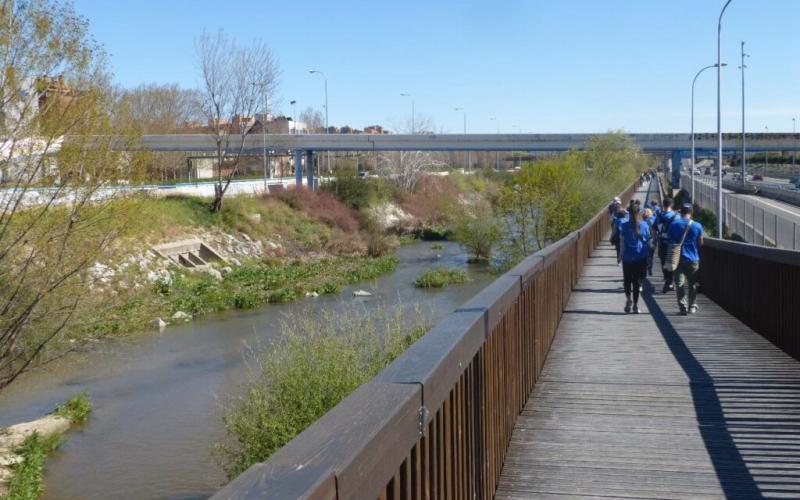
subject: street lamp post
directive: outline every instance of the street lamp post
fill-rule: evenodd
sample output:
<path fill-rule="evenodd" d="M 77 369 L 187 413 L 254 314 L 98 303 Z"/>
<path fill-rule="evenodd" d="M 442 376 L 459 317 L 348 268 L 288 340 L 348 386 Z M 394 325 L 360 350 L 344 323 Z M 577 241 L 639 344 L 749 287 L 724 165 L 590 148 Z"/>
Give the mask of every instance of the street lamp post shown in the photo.
<path fill-rule="evenodd" d="M 408 97 L 411 101 L 411 135 L 415 134 L 415 104 L 413 96 L 407 93 L 401 93 L 400 95 L 404 97 Z"/>
<path fill-rule="evenodd" d="M 329 132 L 329 126 L 328 115 L 329 111 L 328 102 L 327 78 L 325 74 L 317 69 L 312 69 L 308 71 L 311 74 L 318 74 L 323 77 L 324 83 L 325 112 L 325 133 L 328 134 Z M 331 170 L 330 155 L 330 151 L 326 151 L 327 161 L 327 167 L 330 175 Z M 313 189 L 313 186 L 308 187 Z"/>
<path fill-rule="evenodd" d="M 297 101 L 296 100 L 292 100 L 291 99 L 290 104 L 292 107 L 292 116 L 293 130 L 293 134 L 297 134 L 297 130 L 296 111 L 296 105 Z"/>
<path fill-rule="evenodd" d="M 793 126 L 793 142 L 797 143 L 796 142 L 796 118 L 794 117 L 792 118 Z M 796 147 L 792 152 L 792 164 L 793 170 L 796 162 L 795 157 L 796 159 Z M 793 171 L 792 173 L 794 174 L 794 170 Z"/>
<path fill-rule="evenodd" d="M 521 127 L 517 125 L 512 125 L 512 129 L 516 129 L 517 134 L 521 134 Z M 520 157 L 518 161 L 517 161 L 515 166 L 519 168 L 520 166 L 521 168 L 521 159 Z M 519 157 L 517 157 L 517 153 L 515 150 L 512 157 L 516 159 Z"/>
<path fill-rule="evenodd" d="M 695 196 L 695 162 L 696 164 L 695 145 L 694 120 L 694 108 L 695 84 L 700 74 L 706 70 L 718 66 L 716 65 L 708 65 L 698 71 L 695 76 L 692 83 L 691 106 L 691 197 L 694 202 Z"/>
<path fill-rule="evenodd" d="M 496 125 L 496 132 L 499 136 L 499 122 L 498 122 L 496 117 L 490 117 L 489 119 L 490 121 L 494 121 Z M 496 163 L 495 170 L 499 171 L 499 152 L 497 149 L 495 152 L 496 159 Z"/>
<path fill-rule="evenodd" d="M 466 136 L 467 130 L 467 124 L 466 109 L 458 107 L 453 109 L 456 111 L 461 111 L 463 114 L 463 132 Z M 466 170 L 469 171 L 471 164 L 471 154 L 469 150 L 467 150 L 467 159 Z"/>
<path fill-rule="evenodd" d="M 768 168 L 768 152 L 769 151 L 765 150 L 765 161 L 764 174 L 761 175 L 766 175 L 766 171 Z M 765 131 L 765 134 L 768 134 L 768 126 L 766 126 L 764 127 Z"/>
<path fill-rule="evenodd" d="M 267 86 L 267 82 L 252 82 L 253 86 L 261 89 L 264 94 L 264 105 L 263 114 L 261 122 L 262 130 L 263 154 L 264 187 L 265 194 L 268 188 L 267 186 L 268 172 L 269 171 L 267 155 L 267 143 L 266 139 L 267 129 L 268 101 Z"/>
<path fill-rule="evenodd" d="M 717 72 L 717 234 L 719 238 L 723 238 L 723 215 L 722 211 L 723 207 L 722 174 L 723 161 L 722 156 L 721 106 L 721 37 L 722 17 L 731 0 L 727 0 L 720 13 L 718 21 L 717 58 L 717 62 L 716 66 Z"/>
<path fill-rule="evenodd" d="M 742 88 L 742 162 L 742 185 L 744 186 L 746 182 L 746 146 L 745 123 L 745 70 L 746 66 L 744 62 L 746 57 L 750 56 L 744 52 L 745 41 L 741 41 L 741 66 L 738 68 L 741 70 Z"/>

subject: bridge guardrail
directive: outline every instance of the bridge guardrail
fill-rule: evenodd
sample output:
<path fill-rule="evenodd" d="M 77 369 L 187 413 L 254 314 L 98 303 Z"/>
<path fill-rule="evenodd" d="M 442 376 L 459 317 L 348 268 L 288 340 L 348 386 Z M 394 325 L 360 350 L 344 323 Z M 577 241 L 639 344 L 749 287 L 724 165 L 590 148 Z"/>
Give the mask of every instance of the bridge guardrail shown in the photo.
<path fill-rule="evenodd" d="M 734 196 L 730 193 L 723 193 L 723 203 L 724 223 L 730 232 L 735 233 L 747 242 L 764 246 L 789 249 L 800 249 L 800 228 L 797 223 L 776 213 L 772 213 L 742 197 Z M 710 210 L 716 214 L 717 210 L 717 194 L 716 186 L 695 178 L 695 202 L 702 207 Z M 682 186 L 691 186 L 691 178 L 687 175 L 683 175 L 681 180 Z"/>
<path fill-rule="evenodd" d="M 586 259 L 611 227 L 605 208 L 580 229 L 527 258 L 492 283 L 457 310 L 449 314 L 377 376 L 350 395 L 265 462 L 254 465 L 212 497 L 218 499 L 263 498 L 347 499 L 352 498 L 491 498 L 495 491 L 514 424 L 541 372 L 561 316 Z M 620 194 L 624 201 L 631 198 L 638 181 Z"/>
<path fill-rule="evenodd" d="M 800 361 L 800 255 L 798 251 L 778 249 L 719 239 L 707 238 L 702 249 L 700 272 L 703 292 L 727 311 L 794 358 Z"/>

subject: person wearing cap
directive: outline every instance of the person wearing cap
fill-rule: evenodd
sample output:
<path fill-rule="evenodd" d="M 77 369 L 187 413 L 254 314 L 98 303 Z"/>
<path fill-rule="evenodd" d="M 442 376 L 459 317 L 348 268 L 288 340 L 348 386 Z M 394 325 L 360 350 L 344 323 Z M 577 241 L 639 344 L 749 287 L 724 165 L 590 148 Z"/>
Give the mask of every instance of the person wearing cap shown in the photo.
<path fill-rule="evenodd" d="M 661 262 L 664 282 L 662 293 L 665 294 L 674 289 L 673 272 L 667 270 L 664 266 L 666 258 L 666 250 L 670 241 L 668 233 L 668 229 L 672 222 L 678 219 L 677 213 L 672 208 L 673 202 L 672 198 L 667 197 L 662 201 L 663 208 L 656 217 L 656 229 L 659 233 L 658 242 L 658 255 Z"/>
<path fill-rule="evenodd" d="M 699 276 L 700 257 L 699 250 L 703 243 L 703 226 L 692 219 L 693 206 L 688 203 L 683 205 L 680 210 L 680 217 L 675 219 L 669 226 L 668 233 L 671 242 L 676 244 L 682 242 L 680 260 L 675 273 L 675 282 L 677 290 L 677 297 L 680 313 L 684 315 L 697 313 L 698 309 L 696 302 L 696 293 Z"/>
<path fill-rule="evenodd" d="M 621 206 L 621 199 L 618 197 L 614 197 L 612 201 L 608 206 L 607 208 L 608 208 L 609 217 L 613 219 Z"/>

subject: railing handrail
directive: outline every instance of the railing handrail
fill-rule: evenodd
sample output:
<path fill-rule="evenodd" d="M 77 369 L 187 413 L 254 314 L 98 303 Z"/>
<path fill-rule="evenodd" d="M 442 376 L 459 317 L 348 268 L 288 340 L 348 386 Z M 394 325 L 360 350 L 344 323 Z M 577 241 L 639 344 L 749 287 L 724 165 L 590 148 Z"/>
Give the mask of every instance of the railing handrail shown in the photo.
<path fill-rule="evenodd" d="M 483 399 L 479 408 L 465 396 L 464 382 L 465 370 L 473 370 L 470 380 L 479 382 L 472 389 L 477 398 L 486 397 L 487 387 L 505 391 L 504 407 L 493 418 L 516 417 L 523 404 L 521 393 L 532 388 L 572 288 L 577 282 L 583 263 L 610 227 L 608 212 L 604 208 L 581 228 L 528 257 L 498 278 L 457 310 L 447 315 L 372 380 L 360 387 L 263 463 L 255 464 L 217 493 L 213 498 L 351 498 L 378 497 L 391 484 L 400 491 L 399 481 L 406 480 L 412 485 L 408 469 L 403 473 L 402 464 L 416 463 L 417 487 L 427 471 L 419 469 L 419 453 L 426 453 L 423 436 L 449 421 L 440 415 L 441 408 L 450 408 L 450 418 L 461 419 L 466 440 L 474 447 L 490 439 L 481 434 Z M 493 339 L 493 334 L 507 318 L 517 318 L 522 296 L 540 279 L 545 281 L 536 289 L 550 295 L 536 298 L 546 326 L 520 322 L 516 329 L 546 328 L 533 348 L 534 340 L 520 335 L 514 338 L 540 353 L 532 364 L 512 348 L 506 353 L 522 373 L 516 378 L 525 379 L 515 390 L 495 387 L 487 374 L 475 376 L 474 372 L 497 360 L 478 356 Z M 458 486 L 475 492 L 478 497 L 486 496 L 494 484 L 492 463 L 497 463 L 497 456 L 487 457 L 491 450 L 476 450 L 476 456 L 484 460 L 468 460 L 480 484 Z M 468 412 L 453 418 L 454 400 Z M 633 194 L 638 181 L 620 194 L 624 200 Z M 511 409 L 506 399 L 514 399 L 517 407 Z M 464 448 L 467 444 L 455 441 L 451 446 Z M 499 444 L 504 451 L 508 442 Z M 539 310 L 531 303 L 529 309 Z"/>

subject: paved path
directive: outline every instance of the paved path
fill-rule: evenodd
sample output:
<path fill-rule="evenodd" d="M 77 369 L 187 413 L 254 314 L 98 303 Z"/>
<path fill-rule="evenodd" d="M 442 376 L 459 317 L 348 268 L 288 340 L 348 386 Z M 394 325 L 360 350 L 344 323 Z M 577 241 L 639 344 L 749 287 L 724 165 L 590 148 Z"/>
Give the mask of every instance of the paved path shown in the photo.
<path fill-rule="evenodd" d="M 679 316 L 674 293 L 661 295 L 661 280 L 656 277 L 646 284 L 641 315 L 624 315 L 620 268 L 615 265 L 612 248 L 606 242 L 594 253 L 572 295 L 540 379 L 516 425 L 496 496 L 501 499 L 582 497 L 625 498 L 800 498 L 800 365 L 701 294 L 697 316 Z"/>

